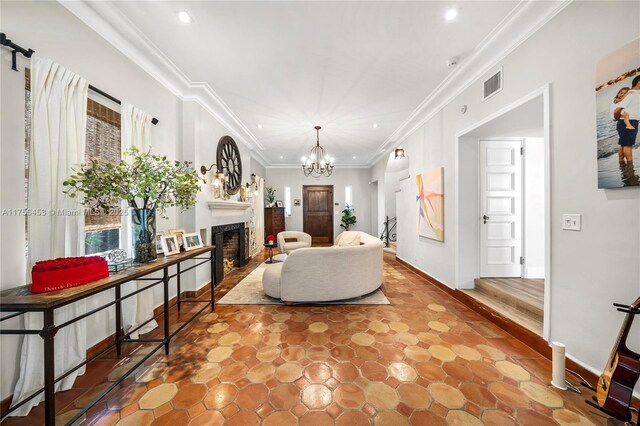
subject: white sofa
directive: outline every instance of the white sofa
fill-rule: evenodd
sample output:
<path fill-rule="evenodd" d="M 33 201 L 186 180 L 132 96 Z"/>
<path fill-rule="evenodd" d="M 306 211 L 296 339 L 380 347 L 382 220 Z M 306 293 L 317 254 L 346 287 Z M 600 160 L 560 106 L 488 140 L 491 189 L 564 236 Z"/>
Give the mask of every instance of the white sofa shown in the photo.
<path fill-rule="evenodd" d="M 312 241 L 312 237 L 308 234 L 303 232 L 297 231 L 283 231 L 277 234 L 277 243 L 280 253 L 288 254 L 290 252 L 294 250 L 302 248 L 311 247 Z M 292 242 L 286 242 L 285 239 L 293 239 L 294 238 L 298 241 Z"/>
<path fill-rule="evenodd" d="M 383 246 L 381 240 L 363 232 L 357 232 L 360 237 L 360 244 L 355 246 L 339 246 L 341 238 L 348 233 L 343 233 L 337 236 L 334 247 L 301 248 L 291 252 L 286 258 L 284 262 L 267 265 L 263 276 L 263 288 L 267 295 L 289 303 L 300 302 L 322 302 L 355 298 L 372 292 L 380 287 L 383 282 Z M 352 230 L 349 236 L 353 236 Z"/>

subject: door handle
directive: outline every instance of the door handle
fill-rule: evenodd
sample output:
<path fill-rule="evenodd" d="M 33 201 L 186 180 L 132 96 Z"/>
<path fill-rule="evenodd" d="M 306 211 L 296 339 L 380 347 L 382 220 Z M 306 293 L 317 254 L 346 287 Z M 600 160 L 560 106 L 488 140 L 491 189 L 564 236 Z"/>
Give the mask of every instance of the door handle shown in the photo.
<path fill-rule="evenodd" d="M 488 222 L 486 221 L 490 219 L 489 216 L 485 215 L 484 215 L 483 216 L 483 223 L 485 224 Z"/>

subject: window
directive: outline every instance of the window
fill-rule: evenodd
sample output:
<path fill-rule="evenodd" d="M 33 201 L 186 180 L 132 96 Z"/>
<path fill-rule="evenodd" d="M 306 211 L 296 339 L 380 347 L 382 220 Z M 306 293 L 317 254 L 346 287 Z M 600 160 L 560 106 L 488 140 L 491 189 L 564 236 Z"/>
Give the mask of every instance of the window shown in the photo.
<path fill-rule="evenodd" d="M 91 99 L 88 99 L 87 108 L 87 136 L 85 154 L 85 162 L 95 159 L 102 162 L 117 163 L 121 158 L 121 114 Z M 119 248 L 120 244 L 120 231 L 122 218 L 118 210 L 109 215 L 102 215 L 87 210 L 85 216 L 85 254 L 91 254 L 102 253 Z M 30 162 L 31 108 L 30 83 L 30 69 L 25 69 L 25 130 L 26 135 L 25 146 L 25 199 L 28 204 L 28 181 Z M 28 250 L 28 222 L 25 216 L 26 241 L 24 250 Z"/>
<path fill-rule="evenodd" d="M 118 163 L 121 158 L 121 114 L 91 99 L 88 99 L 87 108 L 87 137 L 85 153 L 85 162 L 95 159 L 100 162 L 111 163 Z M 107 252 L 119 248 L 120 244 L 120 231 L 122 218 L 118 210 L 108 215 L 95 213 L 88 210 L 85 216 L 85 254 L 91 254 Z"/>
<path fill-rule="evenodd" d="M 346 186 L 345 189 L 345 205 L 352 207 L 352 187 L 350 186 Z"/>
<path fill-rule="evenodd" d="M 291 188 L 287 186 L 284 188 L 285 198 L 285 202 L 284 200 L 285 208 L 285 215 L 287 216 L 291 216 Z"/>

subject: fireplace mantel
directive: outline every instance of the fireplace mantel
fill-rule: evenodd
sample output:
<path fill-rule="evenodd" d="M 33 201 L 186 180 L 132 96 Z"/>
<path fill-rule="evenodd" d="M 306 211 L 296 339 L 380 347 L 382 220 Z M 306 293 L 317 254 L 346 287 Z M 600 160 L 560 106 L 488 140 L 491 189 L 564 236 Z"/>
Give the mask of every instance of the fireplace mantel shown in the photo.
<path fill-rule="evenodd" d="M 218 214 L 227 216 L 232 215 L 244 215 L 246 210 L 252 206 L 252 204 L 248 202 L 244 202 L 225 200 L 213 200 L 206 203 L 214 216 Z"/>

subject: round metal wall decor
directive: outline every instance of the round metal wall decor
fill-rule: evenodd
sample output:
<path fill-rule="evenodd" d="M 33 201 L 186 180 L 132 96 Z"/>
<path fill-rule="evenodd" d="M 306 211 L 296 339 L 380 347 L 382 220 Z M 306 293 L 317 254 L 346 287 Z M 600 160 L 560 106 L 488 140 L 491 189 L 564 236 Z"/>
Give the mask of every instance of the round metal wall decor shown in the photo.
<path fill-rule="evenodd" d="M 225 189 L 228 195 L 233 195 L 237 193 L 241 185 L 242 173 L 242 165 L 239 150 L 234 140 L 229 136 L 225 136 L 220 139 L 217 148 L 217 164 L 219 169 L 227 178 Z"/>

